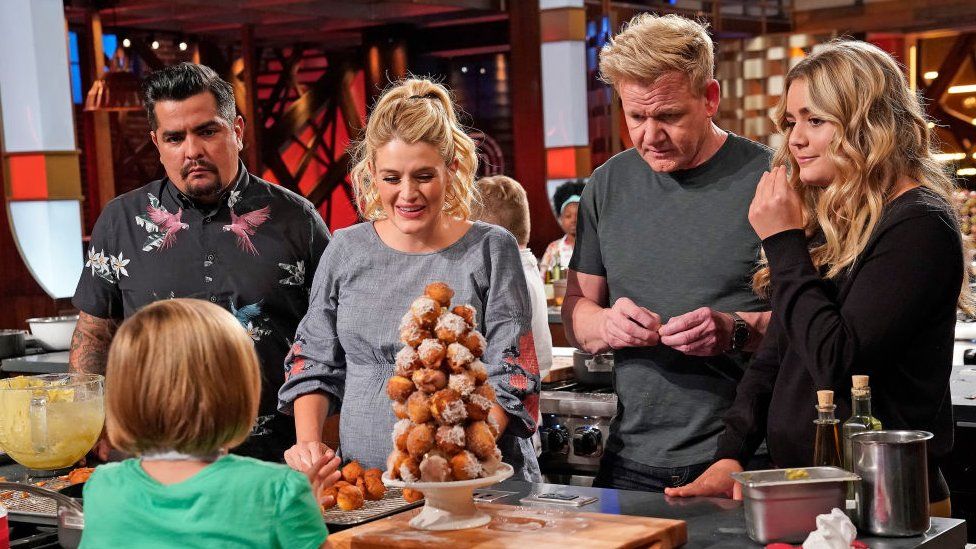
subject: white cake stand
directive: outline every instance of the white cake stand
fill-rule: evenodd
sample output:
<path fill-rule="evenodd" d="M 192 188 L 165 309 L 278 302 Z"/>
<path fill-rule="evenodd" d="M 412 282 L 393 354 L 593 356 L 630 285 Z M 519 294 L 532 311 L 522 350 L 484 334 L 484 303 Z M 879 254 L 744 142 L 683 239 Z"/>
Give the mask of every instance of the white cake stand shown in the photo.
<path fill-rule="evenodd" d="M 479 527 L 491 521 L 491 516 L 477 509 L 473 500 L 473 493 L 475 489 L 492 485 L 511 477 L 514 473 L 512 466 L 502 462 L 493 476 L 463 481 L 437 482 L 412 482 L 390 479 L 386 471 L 382 476 L 382 481 L 387 487 L 406 488 L 422 491 L 425 497 L 425 504 L 421 512 L 409 522 L 412 527 L 424 530 L 458 530 Z"/>

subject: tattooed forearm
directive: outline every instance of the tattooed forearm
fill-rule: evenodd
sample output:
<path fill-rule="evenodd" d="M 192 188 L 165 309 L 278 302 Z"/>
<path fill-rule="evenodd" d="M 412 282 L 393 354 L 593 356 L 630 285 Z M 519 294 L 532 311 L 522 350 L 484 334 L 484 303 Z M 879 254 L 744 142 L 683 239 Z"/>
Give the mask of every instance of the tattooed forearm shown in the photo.
<path fill-rule="evenodd" d="M 103 319 L 81 312 L 72 339 L 69 355 L 69 365 L 71 372 L 105 374 L 109 347 L 113 337 L 118 327 L 118 321 L 111 319 Z"/>

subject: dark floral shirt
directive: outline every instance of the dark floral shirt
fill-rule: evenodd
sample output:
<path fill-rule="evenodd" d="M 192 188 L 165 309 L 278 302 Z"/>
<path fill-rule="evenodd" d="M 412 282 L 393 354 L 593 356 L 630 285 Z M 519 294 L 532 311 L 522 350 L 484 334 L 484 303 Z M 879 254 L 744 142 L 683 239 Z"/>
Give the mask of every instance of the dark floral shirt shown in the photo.
<path fill-rule="evenodd" d="M 241 162 L 237 179 L 214 206 L 198 206 L 165 177 L 118 197 L 106 205 L 95 225 L 82 274 L 72 303 L 94 317 L 122 319 L 155 300 L 179 297 L 206 299 L 231 311 L 252 339 L 262 365 L 263 379 L 260 412 L 254 432 L 238 452 L 280 462 L 284 450 L 294 443 L 294 426 L 292 418 L 276 412 L 277 393 L 285 378 L 281 366 L 291 345 L 298 324 L 307 311 L 312 276 L 331 235 L 317 211 L 305 198 L 250 174 Z"/>

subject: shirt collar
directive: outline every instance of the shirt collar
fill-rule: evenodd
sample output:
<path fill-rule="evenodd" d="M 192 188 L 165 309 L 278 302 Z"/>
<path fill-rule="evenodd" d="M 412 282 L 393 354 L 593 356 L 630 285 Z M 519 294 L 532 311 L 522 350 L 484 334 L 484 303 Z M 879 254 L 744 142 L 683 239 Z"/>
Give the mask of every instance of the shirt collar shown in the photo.
<path fill-rule="evenodd" d="M 210 215 L 216 213 L 225 203 L 231 208 L 241 194 L 247 189 L 249 181 L 249 174 L 242 160 L 238 158 L 238 171 L 234 183 L 225 189 L 221 194 L 215 204 L 211 206 L 203 205 L 198 205 L 167 178 L 166 181 L 173 199 L 185 209 L 193 208 L 199 210 L 205 214 Z"/>

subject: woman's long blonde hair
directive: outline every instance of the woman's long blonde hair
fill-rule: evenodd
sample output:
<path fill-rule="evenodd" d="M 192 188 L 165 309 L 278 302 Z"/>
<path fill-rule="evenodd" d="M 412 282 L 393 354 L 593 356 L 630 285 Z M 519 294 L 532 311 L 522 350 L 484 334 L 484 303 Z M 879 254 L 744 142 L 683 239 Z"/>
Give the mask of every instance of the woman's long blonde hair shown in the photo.
<path fill-rule="evenodd" d="M 444 212 L 450 216 L 466 219 L 470 216 L 472 202 L 477 199 L 475 180 L 478 163 L 475 144 L 465 132 L 458 119 L 450 92 L 442 85 L 424 78 L 409 78 L 386 88 L 370 113 L 363 138 L 352 145 L 353 167 L 350 172 L 358 211 L 363 218 L 369 220 L 383 219 L 385 215 L 371 172 L 376 150 L 395 139 L 411 144 L 419 142 L 427 143 L 438 149 L 445 163 L 449 166 L 456 161 L 457 168 L 446 189 Z"/>
<path fill-rule="evenodd" d="M 809 250 L 815 267 L 825 270 L 826 278 L 834 278 L 850 267 L 864 249 L 881 217 L 883 207 L 892 197 L 893 184 L 901 177 L 906 177 L 934 192 L 944 200 L 946 210 L 956 219 L 951 196 L 957 185 L 933 155 L 933 138 L 920 99 L 910 90 L 898 65 L 886 52 L 868 43 L 850 40 L 838 40 L 827 44 L 794 66 L 787 74 L 783 94 L 774 111 L 773 119 L 784 138 L 772 161 L 774 166 L 784 164 L 789 168 L 789 184 L 798 190 L 805 205 L 806 231 L 809 236 L 820 228 L 826 242 Z M 787 93 L 791 84 L 800 79 L 806 81 L 810 113 L 833 125 L 836 131 L 825 156 L 837 169 L 837 176 L 829 186 L 817 187 L 800 184 L 798 166 L 789 149 L 790 130 L 786 122 Z M 761 295 L 768 295 L 770 280 L 769 268 L 764 256 L 753 278 L 753 289 Z M 965 275 L 959 304 L 967 308 L 972 300 Z"/>

